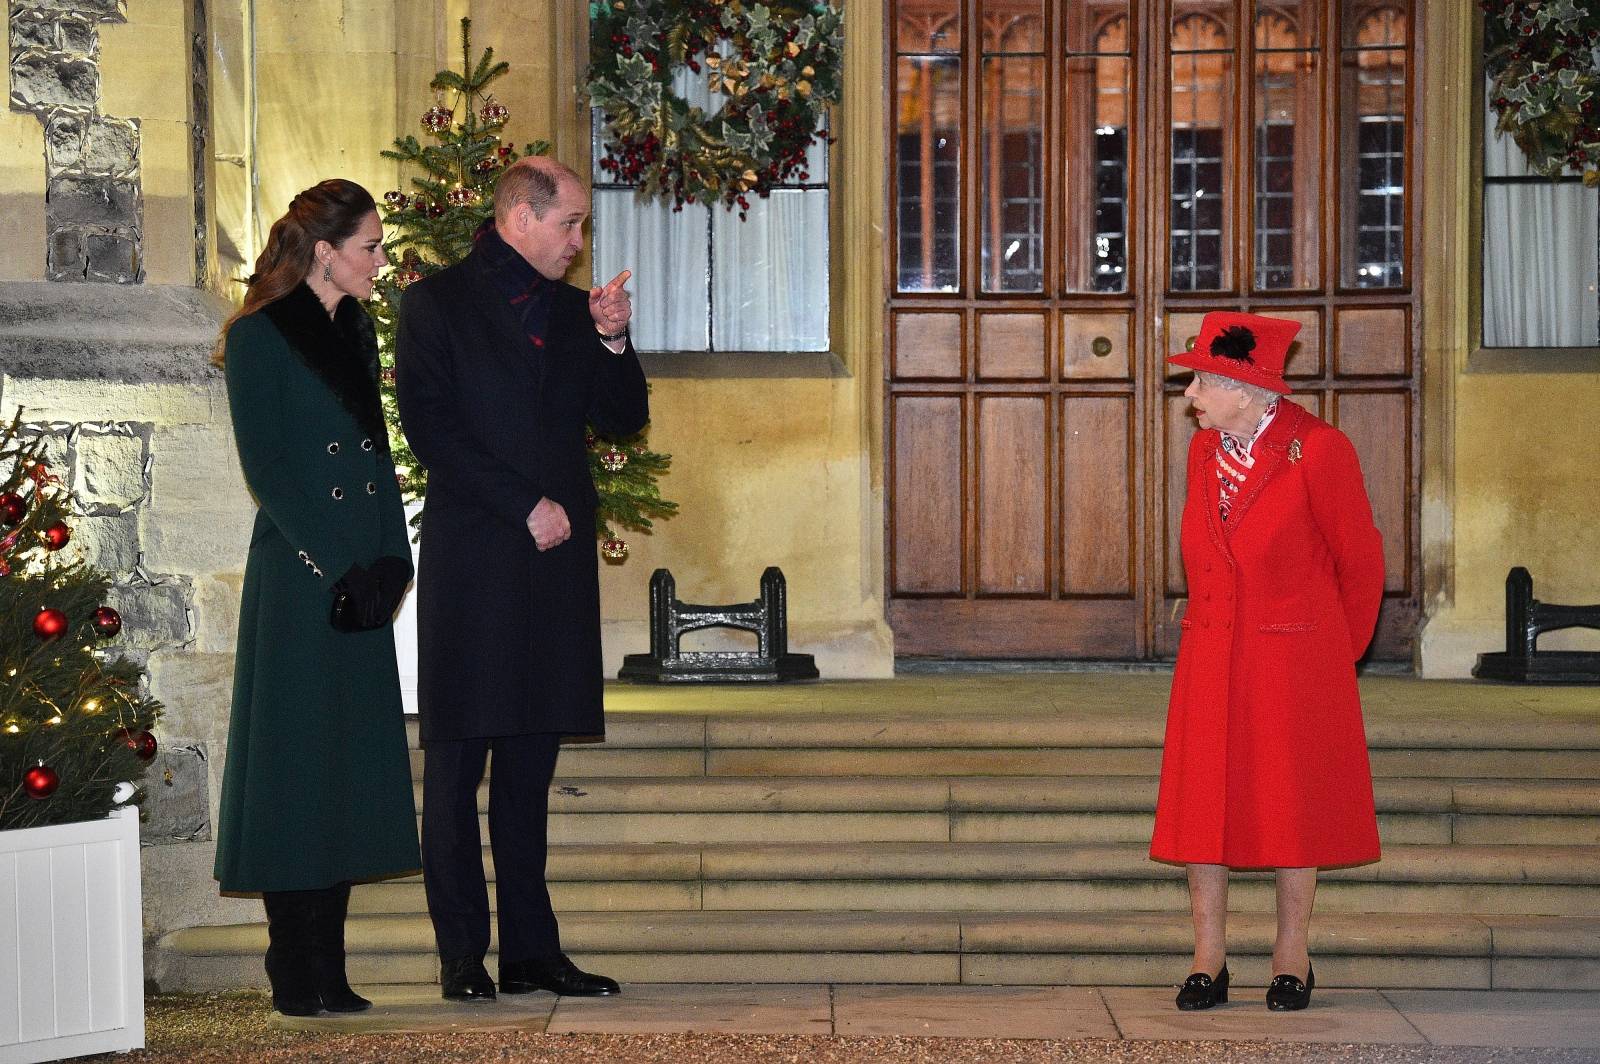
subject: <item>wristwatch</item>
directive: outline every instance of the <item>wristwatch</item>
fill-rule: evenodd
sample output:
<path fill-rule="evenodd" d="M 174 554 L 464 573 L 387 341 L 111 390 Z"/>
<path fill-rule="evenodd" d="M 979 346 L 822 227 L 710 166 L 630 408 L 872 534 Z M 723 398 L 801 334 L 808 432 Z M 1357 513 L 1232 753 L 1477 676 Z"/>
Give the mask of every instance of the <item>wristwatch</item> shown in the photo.
<path fill-rule="evenodd" d="M 615 334 L 606 334 L 597 330 L 598 337 L 605 343 L 612 343 L 625 338 L 628 334 L 628 329 L 625 325 L 624 328 Z"/>

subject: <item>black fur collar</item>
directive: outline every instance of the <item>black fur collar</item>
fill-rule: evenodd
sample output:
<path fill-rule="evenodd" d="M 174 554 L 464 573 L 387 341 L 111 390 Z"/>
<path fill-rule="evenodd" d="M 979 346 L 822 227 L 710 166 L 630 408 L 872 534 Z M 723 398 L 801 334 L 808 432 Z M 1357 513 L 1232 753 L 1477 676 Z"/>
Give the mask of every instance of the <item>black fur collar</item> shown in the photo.
<path fill-rule="evenodd" d="M 377 384 L 378 356 L 375 328 L 369 315 L 355 298 L 347 296 L 340 301 L 331 320 L 320 300 L 304 282 L 283 297 L 262 309 L 306 365 L 330 390 L 363 431 L 380 449 L 387 450 L 387 436 Z"/>

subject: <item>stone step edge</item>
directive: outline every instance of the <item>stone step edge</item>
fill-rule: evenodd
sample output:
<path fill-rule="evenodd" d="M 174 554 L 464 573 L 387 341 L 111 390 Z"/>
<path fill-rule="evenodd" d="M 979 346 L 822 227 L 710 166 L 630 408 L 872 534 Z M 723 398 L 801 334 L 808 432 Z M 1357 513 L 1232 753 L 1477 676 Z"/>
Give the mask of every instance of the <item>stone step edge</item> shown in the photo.
<path fill-rule="evenodd" d="M 599 882 L 636 883 L 741 881 L 1151 881 L 1182 877 L 1183 867 L 1150 860 L 1145 844 L 1070 843 L 878 842 L 870 843 L 749 844 L 551 845 L 546 880 L 563 883 Z M 1501 886 L 1600 886 L 1600 846 L 1502 845 L 1388 845 L 1377 863 L 1322 871 L 1323 881 L 1385 885 L 1474 884 Z M 1237 871 L 1243 880 L 1270 880 L 1272 871 Z M 482 847 L 485 875 L 494 881 L 491 849 Z M 420 883 L 420 874 L 374 883 Z M 1440 858 L 1448 858 L 1452 864 L 1440 868 Z"/>
<path fill-rule="evenodd" d="M 1007 718 L 1001 713 L 985 719 L 967 711 L 958 717 L 930 714 L 885 717 L 731 711 L 726 714 L 683 714 L 648 711 L 607 710 L 607 734 L 603 742 L 586 737 L 566 744 L 570 749 L 599 744 L 609 749 L 767 750 L 794 749 L 859 750 L 911 749 L 920 750 L 967 749 L 996 750 L 1040 749 L 1159 749 L 1163 743 L 1164 714 L 1129 721 L 1035 715 Z M 1369 748 L 1376 750 L 1499 750 L 1600 751 L 1600 736 L 1592 721 L 1538 719 L 1538 728 L 1516 727 L 1514 721 L 1476 725 L 1461 721 L 1392 723 L 1369 717 L 1365 724 Z M 419 731 L 415 718 L 407 718 L 408 745 L 417 748 Z"/>
<path fill-rule="evenodd" d="M 1144 775 L 1112 776 L 848 776 L 656 777 L 558 777 L 551 783 L 551 813 L 654 813 L 951 812 L 956 813 L 1153 812 L 1160 777 Z M 1422 777 L 1387 777 L 1374 780 L 1375 801 L 1379 813 L 1432 813 L 1468 815 L 1600 817 L 1600 780 L 1438 779 Z M 479 812 L 487 811 L 489 788 L 480 786 L 477 797 Z M 414 799 L 420 807 L 422 784 L 413 781 Z"/>
<path fill-rule="evenodd" d="M 1186 913 L 1050 913 L 756 912 L 731 910 L 710 912 L 561 913 L 565 945 L 573 953 L 803 953 L 836 952 L 1075 954 L 1150 954 L 1191 949 L 1192 930 Z M 1600 918 L 1328 913 L 1312 920 L 1312 955 L 1600 958 Z M 425 953 L 433 949 L 433 929 L 425 915 L 350 917 L 347 926 L 347 952 L 354 954 Z M 158 949 L 180 956 L 225 956 L 259 954 L 266 946 L 265 924 L 234 924 L 179 929 L 160 937 Z M 1229 920 L 1229 948 L 1240 953 L 1270 952 L 1275 927 L 1272 913 L 1234 913 Z"/>

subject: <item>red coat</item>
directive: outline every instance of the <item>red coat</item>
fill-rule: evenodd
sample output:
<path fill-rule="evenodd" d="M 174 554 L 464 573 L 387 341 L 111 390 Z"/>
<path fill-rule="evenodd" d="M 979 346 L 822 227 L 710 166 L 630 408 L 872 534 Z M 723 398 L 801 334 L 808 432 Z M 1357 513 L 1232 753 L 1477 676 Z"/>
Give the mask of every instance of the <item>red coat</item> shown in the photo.
<path fill-rule="evenodd" d="M 1218 514 L 1219 485 L 1212 460 L 1220 434 L 1211 429 L 1196 434 L 1188 455 L 1188 489 L 1180 539 L 1190 593 L 1171 694 L 1151 856 L 1156 860 L 1259 868 L 1349 865 L 1378 860 L 1379 848 L 1369 763 L 1354 666 L 1373 636 L 1383 590 L 1383 554 L 1354 448 L 1341 431 L 1286 401 L 1253 449 L 1255 463 L 1224 525 Z"/>

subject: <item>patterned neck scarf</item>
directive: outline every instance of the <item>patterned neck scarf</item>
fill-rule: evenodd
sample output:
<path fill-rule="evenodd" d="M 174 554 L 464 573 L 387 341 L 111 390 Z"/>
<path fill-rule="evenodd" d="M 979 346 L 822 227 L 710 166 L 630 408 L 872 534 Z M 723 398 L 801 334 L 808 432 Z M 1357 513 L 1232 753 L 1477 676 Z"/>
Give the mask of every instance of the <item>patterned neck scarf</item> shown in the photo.
<path fill-rule="evenodd" d="M 542 276 L 514 249 L 503 240 L 495 228 L 494 221 L 491 217 L 479 226 L 473 237 L 477 248 L 484 256 L 498 289 L 512 307 L 532 345 L 537 349 L 543 349 L 555 284 Z"/>
<path fill-rule="evenodd" d="M 1253 447 L 1273 420 L 1278 409 L 1278 400 L 1274 399 L 1269 404 L 1250 436 L 1246 438 L 1220 431 L 1220 445 L 1214 453 L 1215 470 L 1219 481 L 1219 517 L 1226 524 L 1235 500 L 1254 466 Z"/>

